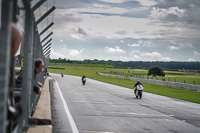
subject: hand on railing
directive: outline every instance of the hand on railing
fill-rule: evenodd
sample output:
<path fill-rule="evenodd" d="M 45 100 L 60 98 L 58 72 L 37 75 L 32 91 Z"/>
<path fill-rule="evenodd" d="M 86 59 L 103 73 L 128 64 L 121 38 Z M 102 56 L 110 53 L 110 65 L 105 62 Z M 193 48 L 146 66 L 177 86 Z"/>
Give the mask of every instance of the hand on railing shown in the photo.
<path fill-rule="evenodd" d="M 37 94 L 41 95 L 42 89 L 40 88 L 39 87 L 38 92 Z"/>
<path fill-rule="evenodd" d="M 38 86 L 41 87 L 44 85 L 38 81 Z"/>

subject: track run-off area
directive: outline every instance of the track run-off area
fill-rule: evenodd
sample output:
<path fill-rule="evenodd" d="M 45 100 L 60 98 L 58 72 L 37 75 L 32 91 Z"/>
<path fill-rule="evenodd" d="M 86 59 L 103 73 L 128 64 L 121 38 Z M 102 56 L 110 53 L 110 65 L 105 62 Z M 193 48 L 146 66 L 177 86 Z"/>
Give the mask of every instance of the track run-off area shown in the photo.
<path fill-rule="evenodd" d="M 134 91 L 130 89 L 113 85 L 90 79 L 87 79 L 86 84 L 82 86 L 81 77 L 64 75 L 63 79 L 60 74 L 54 74 L 50 73 L 50 82 L 51 98 L 52 108 L 53 132 L 56 133 L 60 132 L 73 133 L 78 133 L 76 132 L 85 133 L 200 133 L 200 104 L 193 103 L 162 96 L 157 95 L 143 92 L 143 99 L 136 99 L 134 95 Z"/>

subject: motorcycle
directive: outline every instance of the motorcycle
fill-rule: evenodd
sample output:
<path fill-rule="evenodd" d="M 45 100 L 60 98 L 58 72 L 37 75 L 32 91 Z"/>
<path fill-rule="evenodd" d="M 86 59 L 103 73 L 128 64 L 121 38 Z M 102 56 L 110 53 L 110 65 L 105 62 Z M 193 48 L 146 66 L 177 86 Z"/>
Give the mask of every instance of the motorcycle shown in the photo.
<path fill-rule="evenodd" d="M 63 73 L 62 72 L 61 76 L 64 77 Z"/>
<path fill-rule="evenodd" d="M 140 98 L 141 100 L 142 96 L 142 92 L 144 88 L 142 85 L 137 85 L 137 87 L 135 89 L 135 94 L 136 98 Z"/>
<path fill-rule="evenodd" d="M 82 82 L 84 86 L 86 82 L 86 78 L 83 78 L 82 81 Z"/>

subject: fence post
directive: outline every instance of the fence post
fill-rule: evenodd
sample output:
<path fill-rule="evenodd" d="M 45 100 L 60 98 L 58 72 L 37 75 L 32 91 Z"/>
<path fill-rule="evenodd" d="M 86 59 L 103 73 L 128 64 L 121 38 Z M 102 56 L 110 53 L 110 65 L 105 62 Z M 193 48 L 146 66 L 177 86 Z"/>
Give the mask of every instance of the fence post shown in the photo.
<path fill-rule="evenodd" d="M 0 105 L 0 132 L 2 133 L 6 133 L 7 131 L 6 127 L 7 125 L 7 105 L 9 85 L 10 66 L 10 24 L 12 16 L 13 2 L 13 0 L 2 0 L 2 4 L 1 7 L 2 11 L 1 18 L 1 22 L 0 41 L 0 65 L 1 69 L 0 74 L 0 92 L 1 96 Z"/>
<path fill-rule="evenodd" d="M 22 101 L 23 109 L 22 122 L 23 130 L 25 130 L 27 129 L 29 125 L 29 120 L 28 122 L 30 115 L 30 99 L 33 86 L 32 87 L 33 71 L 33 22 L 33 14 L 31 10 L 31 8 L 30 1 L 27 0 L 25 6 L 26 10 L 25 23 L 25 31 L 24 44 L 25 42 L 24 49 L 24 60 L 23 75 L 23 79 L 26 79 L 26 82 L 23 81 L 22 86 L 23 91 L 22 92 Z"/>

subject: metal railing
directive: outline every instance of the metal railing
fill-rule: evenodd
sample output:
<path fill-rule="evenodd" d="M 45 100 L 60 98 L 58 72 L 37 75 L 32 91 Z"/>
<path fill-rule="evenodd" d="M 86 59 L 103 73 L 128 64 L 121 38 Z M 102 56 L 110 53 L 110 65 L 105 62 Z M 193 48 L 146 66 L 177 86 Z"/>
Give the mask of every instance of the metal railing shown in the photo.
<path fill-rule="evenodd" d="M 34 60 L 37 58 L 41 58 L 44 62 L 45 66 L 44 67 L 45 70 L 48 68 L 50 54 L 51 48 L 51 42 L 46 40 L 51 37 L 53 33 L 53 31 L 45 37 L 41 37 L 45 33 L 52 27 L 54 23 L 50 22 L 44 29 L 38 30 L 38 25 L 50 14 L 55 10 L 54 6 L 36 20 L 34 13 L 46 0 L 41 0 L 33 6 L 30 0 L 0 0 L 0 36 L 0 115 L 0 133 L 14 132 L 19 132 L 26 131 L 29 126 L 29 121 L 34 111 L 34 108 L 38 101 L 39 95 L 33 92 L 33 85 L 37 83 L 37 81 L 44 83 L 47 70 L 39 74 L 34 79 Z M 14 82 L 15 80 L 15 73 L 12 72 L 15 67 L 12 62 L 10 58 L 10 51 L 11 47 L 10 36 L 11 23 L 15 23 L 21 25 L 23 32 L 24 40 L 21 45 L 20 56 L 20 64 L 22 68 L 22 81 L 20 86 L 16 87 L 16 82 L 11 83 L 11 78 Z M 16 119 L 10 119 L 9 112 L 9 108 L 22 110 L 22 113 L 19 113 Z M 14 104 L 10 105 L 9 106 L 8 101 L 14 101 Z M 19 99 L 17 101 L 15 96 Z M 17 107 L 16 109 L 16 105 L 21 105 Z M 43 45 L 46 44 L 46 46 Z"/>

